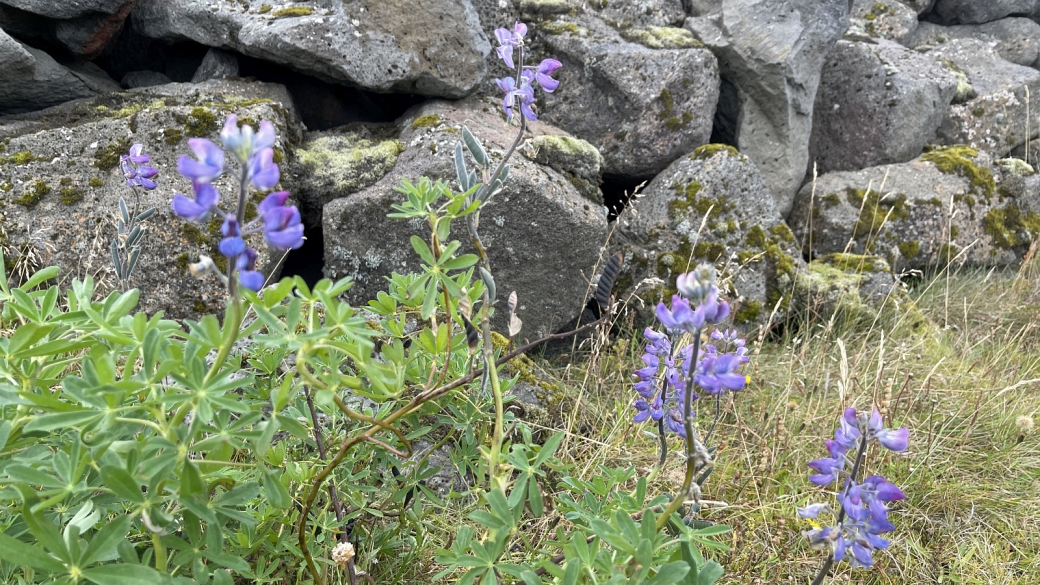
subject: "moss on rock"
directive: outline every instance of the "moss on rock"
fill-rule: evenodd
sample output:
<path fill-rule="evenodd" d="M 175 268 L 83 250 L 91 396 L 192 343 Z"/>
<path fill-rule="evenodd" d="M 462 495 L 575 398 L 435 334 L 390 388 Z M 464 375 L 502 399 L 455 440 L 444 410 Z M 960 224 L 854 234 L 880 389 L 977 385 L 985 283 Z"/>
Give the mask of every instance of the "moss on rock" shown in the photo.
<path fill-rule="evenodd" d="M 628 28 L 621 31 L 622 37 L 631 42 L 639 44 L 652 49 L 676 49 L 699 48 L 704 47 L 703 43 L 696 39 L 692 32 L 683 28 L 650 26 L 646 28 Z"/>
<path fill-rule="evenodd" d="M 875 234 L 887 222 L 898 220 L 904 220 L 910 218 L 906 194 L 889 194 L 883 197 L 876 191 L 846 188 L 846 198 L 848 203 L 859 210 L 859 215 L 853 230 L 853 238 Z"/>
<path fill-rule="evenodd" d="M 31 184 L 24 190 L 22 195 L 14 200 L 13 203 L 21 205 L 27 208 L 32 208 L 36 206 L 40 200 L 51 192 L 51 187 L 43 180 L 37 180 Z"/>
<path fill-rule="evenodd" d="M 920 160 L 933 163 L 939 171 L 948 174 L 956 174 L 966 178 L 979 195 L 985 197 L 987 201 L 992 198 L 995 190 L 995 181 L 990 169 L 976 164 L 975 160 L 978 155 L 978 150 L 965 145 L 953 145 L 955 146 L 934 147 L 921 155 Z"/>
<path fill-rule="evenodd" d="M 275 19 L 306 16 L 313 14 L 313 8 L 309 7 L 288 7 L 282 9 L 276 10 L 270 13 L 272 18 Z"/>
<path fill-rule="evenodd" d="M 713 143 L 697 147 L 690 156 L 692 159 L 701 160 L 710 158 L 719 153 L 724 153 L 732 157 L 740 157 L 739 151 L 735 147 L 725 144 Z"/>
<path fill-rule="evenodd" d="M 1018 206 L 1011 204 L 1001 208 L 995 207 L 988 211 L 983 220 L 984 233 L 992 237 L 994 245 L 1001 249 L 1010 249 L 1021 246 L 1029 246 L 1040 234 L 1040 214 L 1030 211 L 1023 213 Z"/>
<path fill-rule="evenodd" d="M 356 192 L 375 183 L 393 168 L 398 156 L 404 149 L 404 145 L 396 139 L 377 141 L 362 138 L 356 135 L 327 135 L 316 138 L 295 151 L 297 159 L 308 171 L 316 184 L 331 184 L 336 191 L 335 196 L 341 196 Z"/>
<path fill-rule="evenodd" d="M 434 127 L 442 123 L 439 115 L 435 114 L 426 114 L 418 117 L 412 122 L 411 127 L 412 129 L 416 129 L 430 127 Z"/>
<path fill-rule="evenodd" d="M 95 160 L 93 166 L 102 171 L 110 171 L 118 166 L 120 161 L 120 157 L 128 152 L 129 146 L 128 140 L 124 136 L 97 150 L 94 155 Z"/>
<path fill-rule="evenodd" d="M 589 178 L 598 176 L 602 167 L 604 159 L 596 147 L 587 141 L 569 136 L 557 135 L 542 135 L 532 139 L 533 161 L 549 166 L 557 171 L 574 173 Z"/>

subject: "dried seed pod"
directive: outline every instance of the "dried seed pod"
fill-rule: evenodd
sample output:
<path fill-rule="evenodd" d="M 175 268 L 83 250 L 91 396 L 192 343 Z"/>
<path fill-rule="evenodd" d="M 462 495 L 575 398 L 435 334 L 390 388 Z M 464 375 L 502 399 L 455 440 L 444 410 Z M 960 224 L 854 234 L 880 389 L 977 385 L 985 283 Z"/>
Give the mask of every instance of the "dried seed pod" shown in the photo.
<path fill-rule="evenodd" d="M 610 258 L 605 266 L 598 282 L 596 291 L 595 298 L 602 311 L 606 310 L 609 304 L 612 290 L 623 262 L 623 255 L 619 252 Z"/>
<path fill-rule="evenodd" d="M 466 335 L 467 344 L 470 352 L 474 354 L 477 350 L 480 338 L 479 332 L 467 316 L 462 316 Z"/>

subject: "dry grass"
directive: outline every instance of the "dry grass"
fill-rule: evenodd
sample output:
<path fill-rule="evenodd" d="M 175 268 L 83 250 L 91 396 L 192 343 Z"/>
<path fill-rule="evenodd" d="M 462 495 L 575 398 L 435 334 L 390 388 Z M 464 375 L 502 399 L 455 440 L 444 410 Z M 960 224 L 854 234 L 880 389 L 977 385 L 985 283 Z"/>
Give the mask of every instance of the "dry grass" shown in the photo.
<path fill-rule="evenodd" d="M 799 533 L 810 526 L 796 517 L 795 508 L 828 496 L 809 482 L 806 461 L 824 456 L 823 440 L 832 436 L 843 407 L 879 405 L 891 426 L 910 426 L 912 446 L 906 455 L 875 455 L 866 469 L 893 479 L 909 496 L 891 514 L 897 529 L 890 548 L 877 554 L 875 570 L 852 572 L 843 564 L 831 582 L 878 583 L 966 583 L 1031 584 L 1040 582 L 1040 431 L 1022 432 L 1015 422 L 1022 417 L 1040 417 L 1040 309 L 1034 296 L 1037 287 L 1008 271 L 964 272 L 932 278 L 910 293 L 934 325 L 911 333 L 908 329 L 851 331 L 829 323 L 805 323 L 755 347 L 749 389 L 727 397 L 712 443 L 719 445 L 718 466 L 706 484 L 703 517 L 734 528 L 726 538 L 731 550 L 716 557 L 728 570 L 723 583 L 808 583 L 822 562 L 821 553 L 809 549 Z M 599 465 L 636 468 L 640 475 L 651 475 L 658 445 L 646 426 L 632 424 L 630 372 L 642 350 L 639 336 L 623 338 L 555 372 L 575 390 L 580 406 L 559 430 L 569 435 L 560 451 L 575 475 L 591 476 Z M 454 534 L 464 509 L 452 509 L 426 517 L 427 542 L 377 571 L 391 583 L 422 583 L 433 573 L 432 550 Z M 551 536 L 557 519 L 552 513 L 524 528 L 525 550 Z M 675 460 L 652 481 L 653 491 L 672 492 L 680 482 L 680 463 Z M 703 404 L 700 425 L 709 425 L 713 407 Z"/>

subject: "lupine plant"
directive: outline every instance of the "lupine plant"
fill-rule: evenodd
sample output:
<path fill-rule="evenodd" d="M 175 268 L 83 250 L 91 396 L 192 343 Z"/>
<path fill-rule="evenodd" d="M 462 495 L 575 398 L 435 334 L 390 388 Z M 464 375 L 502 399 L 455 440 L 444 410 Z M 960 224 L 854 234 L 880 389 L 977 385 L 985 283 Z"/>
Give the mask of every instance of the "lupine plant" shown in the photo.
<path fill-rule="evenodd" d="M 228 302 L 222 323 L 214 314 L 180 323 L 134 311 L 139 290 L 99 295 L 92 278 L 73 282 L 70 289 L 38 288 L 58 273 L 47 268 L 13 288 L 0 267 L 0 325 L 16 332 L 0 340 L 0 577 L 4 583 L 191 584 L 355 582 L 384 555 L 413 558 L 430 545 L 426 528 L 432 508 L 463 505 L 470 510 L 449 545 L 437 551 L 441 578 L 461 583 L 624 583 L 712 585 L 723 571 L 699 550 L 723 547 L 712 538 L 727 529 L 684 521 L 679 507 L 689 494 L 696 497 L 692 474 L 710 465 L 711 453 L 697 438 L 692 409 L 694 385 L 715 396 L 745 386 L 736 370 L 747 358 L 741 339 L 722 330 L 701 350 L 701 328 L 724 320 L 729 306 L 718 298 L 710 266 L 679 278 L 680 295 L 657 313 L 669 337 L 648 334 L 661 371 L 641 371 L 642 382 L 660 380 L 660 391 L 644 389 L 647 417 L 666 422 L 685 442 L 686 481 L 676 497 L 649 494 L 648 480 L 629 468 L 602 467 L 590 477 L 576 474 L 554 455 L 565 437 L 561 432 L 536 445 L 530 427 L 505 409 L 515 377 L 502 376 L 503 367 L 541 343 L 576 333 L 556 334 L 510 349 L 521 325 L 514 295 L 507 295 L 508 337 L 492 333 L 491 319 L 503 303 L 479 229 L 480 211 L 506 185 L 510 159 L 535 113 L 533 92 L 556 90 L 559 62 L 548 58 L 535 67 L 524 66 L 526 26 L 496 30 L 500 57 L 517 73 L 497 83 L 505 91 L 503 110 L 520 128 L 498 163 L 465 127 L 454 153 L 460 189 L 424 178 L 402 184 L 392 216 L 424 220 L 430 235 L 410 242 L 423 264 L 418 273 L 391 275 L 386 290 L 359 308 L 340 300 L 351 282 L 323 280 L 311 287 L 298 277 L 267 286 L 249 237 L 263 238 L 275 253 L 302 245 L 303 229 L 298 212 L 278 186 L 279 170 L 273 161 L 274 125 L 265 121 L 255 130 L 229 115 L 220 134 L 222 147 L 200 136 L 187 142 L 194 156 L 181 156 L 177 167 L 192 195 L 175 194 L 171 211 L 191 223 L 219 217 L 226 268 L 204 255 L 191 268 L 199 276 L 213 275 L 227 285 Z M 454 445 L 451 463 L 472 481 L 465 493 L 436 493 L 423 483 L 434 471 L 414 446 L 417 441 Z M 610 323 L 613 285 L 622 257 L 608 259 L 594 291 L 603 316 L 577 330 L 587 331 Z M 550 510 L 566 519 L 546 542 L 530 543 L 520 527 Z M 127 154 L 127 179 L 151 181 L 142 148 Z M 216 182 L 228 173 L 238 186 L 236 201 L 224 207 Z M 465 221 L 470 254 L 451 235 L 454 221 Z M 560 491 L 548 507 L 543 494 Z"/>
<path fill-rule="evenodd" d="M 115 273 L 123 291 L 128 290 L 129 282 L 140 256 L 144 233 L 142 224 L 156 213 L 156 208 L 140 209 L 141 189 L 149 191 L 157 188 L 157 183 L 153 180 L 159 172 L 156 168 L 148 165 L 151 156 L 143 152 L 143 144 L 133 144 L 128 153 L 120 156 L 120 167 L 126 186 L 132 190 L 135 199 L 132 212 L 123 197 L 119 197 L 119 217 L 117 221 L 117 236 L 111 241 L 110 248 Z"/>
<path fill-rule="evenodd" d="M 879 535 L 893 531 L 895 527 L 888 519 L 888 503 L 904 499 L 905 495 L 897 486 L 878 474 L 860 480 L 869 445 L 876 443 L 893 452 L 904 452 L 908 447 L 908 431 L 906 427 L 895 430 L 885 428 L 881 414 L 876 409 L 869 415 L 848 407 L 841 418 L 833 440 L 825 441 L 829 457 L 811 461 L 807 464 L 814 473 L 808 478 L 814 484 L 824 488 L 838 482 L 841 486 L 835 506 L 817 502 L 797 511 L 802 519 L 814 520 L 824 516 L 834 516 L 834 525 L 816 527 L 804 533 L 812 547 L 826 551 L 828 556 L 812 584 L 821 585 L 836 561 L 847 560 L 853 568 L 873 566 L 873 551 L 887 548 L 890 542 Z"/>

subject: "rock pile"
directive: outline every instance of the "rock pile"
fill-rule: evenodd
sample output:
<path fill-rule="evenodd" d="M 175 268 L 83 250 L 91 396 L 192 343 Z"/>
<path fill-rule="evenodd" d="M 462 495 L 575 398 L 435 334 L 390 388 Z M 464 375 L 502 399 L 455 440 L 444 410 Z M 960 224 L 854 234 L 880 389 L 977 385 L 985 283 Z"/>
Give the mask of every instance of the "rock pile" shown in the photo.
<path fill-rule="evenodd" d="M 990 266 L 1016 263 L 1040 233 L 1040 181 L 1033 166 L 1040 147 L 1040 6 L 1035 0 L 473 0 L 387 1 L 0 0 L 0 241 L 10 268 L 57 262 L 70 275 L 110 276 L 100 245 L 111 239 L 113 203 L 122 190 L 112 160 L 120 149 L 139 141 L 154 156 L 163 180 L 145 203 L 160 209 L 139 273 L 145 308 L 190 318 L 217 306 L 216 288 L 185 278 L 186 259 L 212 248 L 212 233 L 187 234 L 166 210 L 173 191 L 189 187 L 175 175 L 175 161 L 191 136 L 213 136 L 227 112 L 276 122 L 284 188 L 293 191 L 311 235 L 310 252 L 328 277 L 354 277 L 353 300 L 362 301 L 385 286 L 385 276 L 418 266 L 407 239 L 423 227 L 385 218 L 401 180 L 428 176 L 455 184 L 451 153 L 465 124 L 499 157 L 511 141 L 495 79 L 507 71 L 495 57 L 493 30 L 519 19 L 529 24 L 529 64 L 551 57 L 561 61 L 559 90 L 538 98 L 539 120 L 524 138 L 507 188 L 485 213 L 487 242 L 504 290 L 518 290 L 527 337 L 552 331 L 581 314 L 598 263 L 608 251 L 623 251 L 627 261 L 616 292 L 640 315 L 668 292 L 675 275 L 692 263 L 710 260 L 722 266 L 742 324 L 754 325 L 808 308 L 849 306 L 832 300 L 855 288 L 866 300 L 892 289 L 900 271 L 938 269 L 951 262 Z M 807 281 L 847 268 L 835 253 L 872 258 L 869 278 L 859 271 L 822 302 L 805 294 Z M 612 228 L 605 210 L 626 205 Z M 640 194 L 617 193 L 644 181 Z"/>

